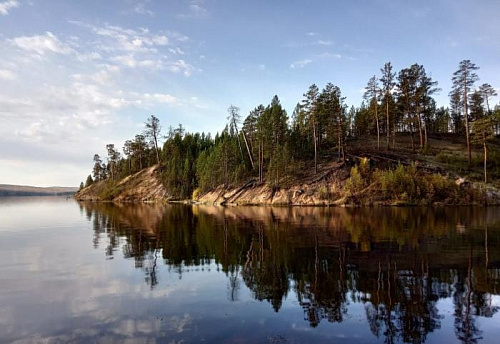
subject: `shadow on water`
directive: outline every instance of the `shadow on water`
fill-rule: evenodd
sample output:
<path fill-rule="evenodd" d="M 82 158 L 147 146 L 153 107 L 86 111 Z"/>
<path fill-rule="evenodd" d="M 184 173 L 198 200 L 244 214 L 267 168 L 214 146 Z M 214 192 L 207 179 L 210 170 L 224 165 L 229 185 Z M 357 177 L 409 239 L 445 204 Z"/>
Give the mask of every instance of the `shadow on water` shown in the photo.
<path fill-rule="evenodd" d="M 438 311 L 437 303 L 443 299 L 450 299 L 453 305 L 455 336 L 461 343 L 478 343 L 483 333 L 476 324 L 478 317 L 491 317 L 499 310 L 492 298 L 499 293 L 500 279 L 500 212 L 498 208 L 387 208 L 381 209 L 230 207 L 80 203 L 81 210 L 93 224 L 95 248 L 104 247 L 108 256 L 122 254 L 144 272 L 146 282 L 152 289 L 159 284 L 158 267 L 161 263 L 179 274 L 179 278 L 192 267 L 214 263 L 228 276 L 228 300 L 237 300 L 240 279 L 251 291 L 256 300 L 267 301 L 277 313 L 288 293 L 294 292 L 306 320 L 314 328 L 323 321 L 341 323 L 348 315 L 348 305 L 362 303 L 372 334 L 386 342 L 425 343 L 428 334 L 441 328 L 443 316 Z"/>

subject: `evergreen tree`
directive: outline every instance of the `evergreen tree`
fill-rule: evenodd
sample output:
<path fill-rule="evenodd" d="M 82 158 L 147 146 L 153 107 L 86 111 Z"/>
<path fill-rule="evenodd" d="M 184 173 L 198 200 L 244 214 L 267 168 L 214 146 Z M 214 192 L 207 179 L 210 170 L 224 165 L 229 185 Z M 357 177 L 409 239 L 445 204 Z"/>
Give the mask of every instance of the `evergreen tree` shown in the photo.
<path fill-rule="evenodd" d="M 344 98 L 342 97 L 340 88 L 330 83 L 328 83 L 322 91 L 319 98 L 321 116 L 320 117 L 323 123 L 322 127 L 326 129 L 326 132 L 321 135 L 327 137 L 331 136 L 337 147 L 339 161 L 341 160 L 345 160 L 344 152 L 345 122 L 345 117 L 343 105 Z"/>
<path fill-rule="evenodd" d="M 88 175 L 88 176 L 85 183 L 85 187 L 87 187 L 93 184 L 94 182 L 91 175 Z"/>
<path fill-rule="evenodd" d="M 475 82 L 479 79 L 475 71 L 479 69 L 476 65 L 469 60 L 464 60 L 459 63 L 459 68 L 453 75 L 452 81 L 453 85 L 450 93 L 450 97 L 455 96 L 459 94 L 461 98 L 461 108 L 463 112 L 463 117 L 465 121 L 465 126 L 466 142 L 468 153 L 468 163 L 471 164 L 471 150 L 469 134 L 470 134 L 469 118 L 468 99 Z"/>
<path fill-rule="evenodd" d="M 95 154 L 93 158 L 94 164 L 93 171 L 94 179 L 95 181 L 99 181 L 105 179 L 104 177 L 103 179 L 104 172 L 102 166 L 102 161 L 99 155 L 97 154 Z"/>
<path fill-rule="evenodd" d="M 365 88 L 364 99 L 369 102 L 369 107 L 372 112 L 375 119 L 377 135 L 377 146 L 380 150 L 380 127 L 378 113 L 380 90 L 376 76 L 374 75 L 368 82 Z"/>
<path fill-rule="evenodd" d="M 382 74 L 380 81 L 382 85 L 383 103 L 385 105 L 386 113 L 386 137 L 387 135 L 386 149 L 389 150 L 390 148 L 390 133 L 391 129 L 390 122 L 390 113 L 389 111 L 392 100 L 392 93 L 394 88 L 396 84 L 394 80 L 397 73 L 392 72 L 392 66 L 391 62 L 387 62 L 381 70 Z M 395 126 L 393 122 L 393 135 L 395 135 Z"/>
<path fill-rule="evenodd" d="M 479 91 L 481 95 L 484 100 L 486 108 L 486 110 L 489 114 L 490 110 L 489 103 L 489 98 L 496 96 L 497 96 L 497 92 L 496 91 L 490 84 L 486 83 L 484 83 L 479 87 Z"/>
<path fill-rule="evenodd" d="M 145 137 L 150 139 L 150 142 L 154 149 L 156 154 L 157 163 L 160 164 L 160 155 L 158 146 L 158 142 L 160 137 L 161 129 L 160 123 L 158 118 L 153 115 L 151 115 L 147 120 L 145 123 L 145 134 L 144 132 Z"/>
<path fill-rule="evenodd" d="M 307 92 L 303 96 L 305 97 L 303 103 L 304 109 L 307 115 L 307 120 L 308 126 L 312 132 L 313 143 L 314 149 L 314 165 L 315 173 L 317 173 L 318 139 L 319 116 L 318 111 L 318 105 L 319 91 L 318 87 L 314 84 L 312 84 Z"/>
<path fill-rule="evenodd" d="M 112 181 L 116 181 L 115 180 L 117 176 L 120 172 L 119 167 L 119 163 L 121 156 L 121 155 L 115 148 L 114 144 L 109 144 L 105 146 L 108 154 L 108 169 L 111 176 Z"/>

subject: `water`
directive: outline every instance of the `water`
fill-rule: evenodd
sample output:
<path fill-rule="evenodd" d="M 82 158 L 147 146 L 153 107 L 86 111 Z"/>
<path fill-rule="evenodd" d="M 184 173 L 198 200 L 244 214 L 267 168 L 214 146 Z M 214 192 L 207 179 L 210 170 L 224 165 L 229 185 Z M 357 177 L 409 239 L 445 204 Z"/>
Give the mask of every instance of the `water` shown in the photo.
<path fill-rule="evenodd" d="M 0 198 L 0 343 L 304 343 L 497 343 L 500 333 L 500 208 L 428 208 L 354 209 L 184 206 L 180 205 L 124 205 L 80 203 L 62 198 Z"/>

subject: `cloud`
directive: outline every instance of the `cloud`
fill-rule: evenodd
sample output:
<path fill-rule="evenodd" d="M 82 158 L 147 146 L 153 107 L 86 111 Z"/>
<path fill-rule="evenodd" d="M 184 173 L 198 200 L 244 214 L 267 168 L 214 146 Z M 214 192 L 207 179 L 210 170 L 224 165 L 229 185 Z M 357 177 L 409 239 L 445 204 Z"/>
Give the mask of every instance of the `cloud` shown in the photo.
<path fill-rule="evenodd" d="M 195 69 L 193 66 L 185 62 L 185 61 L 181 59 L 170 63 L 167 68 L 169 70 L 172 72 L 177 73 L 182 73 L 187 77 L 191 76 Z"/>
<path fill-rule="evenodd" d="M 116 77 L 121 71 L 120 67 L 113 65 L 104 64 L 100 66 L 100 68 L 97 72 L 89 74 L 73 74 L 72 77 L 75 81 L 80 82 L 94 82 L 99 84 L 108 86 L 113 83 Z"/>
<path fill-rule="evenodd" d="M 112 118 L 118 111 L 131 107 L 148 108 L 157 104 L 178 105 L 182 103 L 178 98 L 170 94 L 162 93 L 149 93 L 125 92 L 121 90 L 116 90 L 82 81 L 80 76 L 74 76 L 76 80 L 66 87 L 44 85 L 35 91 L 30 92 L 30 96 L 20 96 L 16 97 L 0 95 L 0 120 L 11 122 L 12 118 L 16 120 L 14 132 L 17 137 L 36 142 L 51 142 L 53 138 L 65 136 L 64 131 L 73 128 L 74 130 L 91 129 L 107 125 L 112 122 Z M 24 124 L 20 126 L 21 120 Z"/>
<path fill-rule="evenodd" d="M 69 46 L 60 41 L 53 33 L 47 31 L 44 35 L 28 36 L 23 36 L 14 38 L 8 41 L 15 46 L 21 49 L 29 52 L 33 52 L 41 56 L 42 56 L 49 52 L 57 54 L 62 54 L 66 55 L 74 52 L 74 50 Z"/>
<path fill-rule="evenodd" d="M 135 14 L 136 13 L 141 15 L 145 15 L 154 16 L 154 12 L 146 8 L 146 4 L 144 3 L 137 3 L 133 10 Z"/>
<path fill-rule="evenodd" d="M 0 2 L 0 15 L 1 15 L 5 16 L 9 14 L 9 12 L 11 9 L 19 7 L 19 2 L 16 0 L 7 0 L 9 1 Z"/>
<path fill-rule="evenodd" d="M 183 55 L 186 53 L 183 50 L 177 47 L 178 48 L 170 48 L 169 51 L 173 54 Z"/>
<path fill-rule="evenodd" d="M 341 59 L 342 55 L 338 54 L 328 53 L 321 53 L 323 54 L 318 54 L 313 56 L 313 57 L 293 62 L 290 66 L 291 69 L 300 68 L 302 68 L 312 63 L 322 59 Z"/>
<path fill-rule="evenodd" d="M 165 69 L 163 63 L 161 60 L 141 59 L 136 59 L 134 55 L 130 54 L 131 55 L 121 55 L 113 57 L 110 60 L 118 63 L 124 66 L 131 68 L 145 68 L 155 70 Z"/>
<path fill-rule="evenodd" d="M 169 94 L 164 94 L 156 93 L 152 94 L 146 93 L 141 98 L 147 102 L 159 103 L 168 104 L 174 105 L 179 103 L 179 99 Z"/>
<path fill-rule="evenodd" d="M 323 53 L 315 56 L 318 58 L 333 58 L 338 59 L 342 58 L 342 55 L 340 54 L 327 53 Z"/>
<path fill-rule="evenodd" d="M 204 1 L 202 0 L 190 0 L 188 8 L 188 12 L 186 13 L 181 13 L 176 16 L 179 18 L 202 18 L 208 16 L 209 12 L 204 6 Z"/>
<path fill-rule="evenodd" d="M 317 40 L 317 41 L 313 43 L 313 45 L 317 45 L 330 46 L 334 43 L 333 42 L 329 40 L 328 41 L 322 40 Z"/>
<path fill-rule="evenodd" d="M 290 68 L 294 69 L 297 68 L 302 68 L 309 64 L 313 62 L 313 60 L 309 59 L 304 59 L 302 60 L 296 61 L 291 64 L 290 63 Z"/>
<path fill-rule="evenodd" d="M 10 70 L 0 69 L 0 79 L 7 80 L 13 80 L 17 78 L 16 74 Z"/>
<path fill-rule="evenodd" d="M 151 35 L 147 29 L 141 29 L 140 31 L 128 29 L 124 29 L 118 26 L 113 26 L 107 25 L 104 27 L 91 27 L 96 34 L 112 39 L 116 43 L 108 47 L 109 49 L 122 50 L 133 52 L 140 52 L 155 51 L 155 47 L 168 45 L 169 39 L 164 35 Z"/>

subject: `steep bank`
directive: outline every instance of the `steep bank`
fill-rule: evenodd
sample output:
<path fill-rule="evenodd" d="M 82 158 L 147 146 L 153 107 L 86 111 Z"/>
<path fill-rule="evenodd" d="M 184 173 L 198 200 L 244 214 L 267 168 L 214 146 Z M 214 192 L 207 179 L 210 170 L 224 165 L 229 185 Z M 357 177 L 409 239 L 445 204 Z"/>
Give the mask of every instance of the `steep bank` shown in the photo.
<path fill-rule="evenodd" d="M 359 164 L 351 163 L 326 162 L 320 165 L 317 175 L 308 170 L 298 171 L 293 180 L 289 180 L 287 186 L 273 187 L 265 182 L 260 182 L 253 178 L 242 184 L 233 186 L 221 186 L 198 195 L 192 201 L 204 204 L 229 205 L 303 205 L 307 206 L 378 205 L 443 205 L 500 204 L 500 191 L 492 186 L 481 183 L 471 183 L 453 174 L 442 174 L 435 172 L 435 168 L 425 165 L 417 166 L 413 164 L 403 165 L 399 162 L 383 169 L 376 167 L 368 167 L 367 159 Z M 159 178 L 160 172 L 158 166 L 152 166 L 113 184 L 108 181 L 100 181 L 77 192 L 74 198 L 84 201 L 144 202 L 166 202 L 174 200 Z"/>
<path fill-rule="evenodd" d="M 83 201 L 102 201 L 125 202 L 155 202 L 172 200 L 168 192 L 163 186 L 159 178 L 159 166 L 157 165 L 145 169 L 123 179 L 114 185 L 108 181 L 99 181 L 79 191 L 75 194 L 75 199 Z"/>
<path fill-rule="evenodd" d="M 288 187 L 272 187 L 267 183 L 252 179 L 241 185 L 230 187 L 218 186 L 220 187 L 202 194 L 194 200 L 204 204 L 241 205 L 336 205 L 343 204 L 346 198 L 342 196 L 342 187 L 349 175 L 349 170 L 346 164 L 334 162 L 319 165 L 318 174 L 310 173 L 304 173 L 305 177 L 297 177 L 290 181 Z"/>
<path fill-rule="evenodd" d="M 495 187 L 481 183 L 470 183 L 465 179 L 450 175 L 429 172 L 427 167 L 417 168 L 413 165 L 405 166 L 401 165 L 383 170 L 376 169 L 359 173 L 357 166 L 349 172 L 349 165 L 343 164 L 324 164 L 318 176 L 299 179 L 290 187 L 273 188 L 266 183 L 260 183 L 254 179 L 244 184 L 234 187 L 220 187 L 200 195 L 195 201 L 205 204 L 232 205 L 329 205 L 335 206 L 354 205 L 366 206 L 379 205 L 386 206 L 419 205 L 500 205 L 500 191 Z"/>

